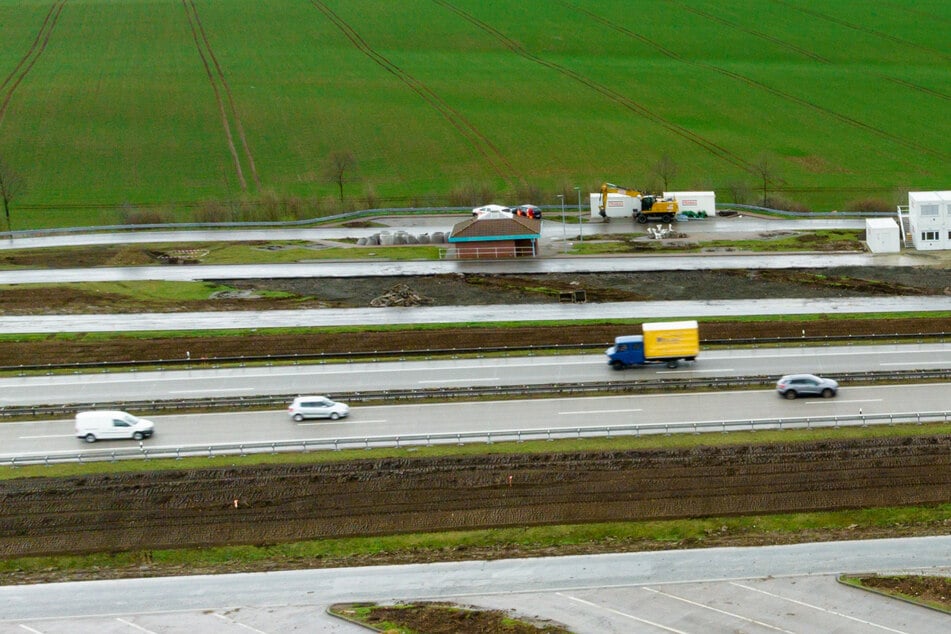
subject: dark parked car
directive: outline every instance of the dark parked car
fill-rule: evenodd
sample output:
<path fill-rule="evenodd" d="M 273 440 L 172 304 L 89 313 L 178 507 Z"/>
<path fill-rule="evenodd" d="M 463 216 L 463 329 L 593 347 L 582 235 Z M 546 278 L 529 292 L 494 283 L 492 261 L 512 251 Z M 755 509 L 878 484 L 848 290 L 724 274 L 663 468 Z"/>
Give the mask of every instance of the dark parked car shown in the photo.
<path fill-rule="evenodd" d="M 542 215 L 542 212 L 540 208 L 534 205 L 528 204 L 524 204 L 512 210 L 515 215 L 524 216 L 536 219 L 541 219 Z"/>
<path fill-rule="evenodd" d="M 776 385 L 777 392 L 786 399 L 794 399 L 800 396 L 821 396 L 825 398 L 835 397 L 840 385 L 834 380 L 809 374 L 797 374 L 795 375 L 787 375 L 780 378 Z"/>

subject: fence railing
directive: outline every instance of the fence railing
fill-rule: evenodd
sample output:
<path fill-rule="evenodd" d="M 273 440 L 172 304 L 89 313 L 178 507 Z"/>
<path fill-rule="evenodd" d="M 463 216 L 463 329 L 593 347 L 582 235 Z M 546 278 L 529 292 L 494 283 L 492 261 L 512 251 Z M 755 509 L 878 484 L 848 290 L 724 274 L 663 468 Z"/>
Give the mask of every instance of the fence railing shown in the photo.
<path fill-rule="evenodd" d="M 453 444 L 463 445 L 475 443 L 520 442 L 539 440 L 598 438 L 660 434 L 747 431 L 804 429 L 852 426 L 941 423 L 951 422 L 951 411 L 856 415 L 724 420 L 613 425 L 609 426 L 582 426 L 460 432 L 403 434 L 233 443 L 200 444 L 176 446 L 144 446 L 78 451 L 31 453 L 0 455 L 0 465 L 11 466 L 46 465 L 138 459 L 180 459 L 188 457 L 207 457 L 356 449 L 417 447 Z"/>

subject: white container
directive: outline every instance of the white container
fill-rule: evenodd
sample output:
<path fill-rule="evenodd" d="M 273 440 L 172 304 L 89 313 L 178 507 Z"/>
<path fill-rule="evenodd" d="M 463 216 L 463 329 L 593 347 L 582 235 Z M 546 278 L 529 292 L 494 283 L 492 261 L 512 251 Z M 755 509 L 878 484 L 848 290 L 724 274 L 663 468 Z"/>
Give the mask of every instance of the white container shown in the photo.
<path fill-rule="evenodd" d="M 707 217 L 714 217 L 716 214 L 716 201 L 715 192 L 711 191 L 689 191 L 685 192 L 664 192 L 664 199 L 671 198 L 677 201 L 680 213 L 693 212 L 695 215 L 701 212 L 705 213 Z"/>
<path fill-rule="evenodd" d="M 870 251 L 874 253 L 896 253 L 900 251 L 900 231 L 896 222 L 891 218 L 868 218 L 866 221 L 866 243 Z"/>
<path fill-rule="evenodd" d="M 936 191 L 932 192 L 909 192 L 908 219 L 913 243 L 915 248 L 919 250 L 940 250 L 951 249 L 951 191 Z"/>

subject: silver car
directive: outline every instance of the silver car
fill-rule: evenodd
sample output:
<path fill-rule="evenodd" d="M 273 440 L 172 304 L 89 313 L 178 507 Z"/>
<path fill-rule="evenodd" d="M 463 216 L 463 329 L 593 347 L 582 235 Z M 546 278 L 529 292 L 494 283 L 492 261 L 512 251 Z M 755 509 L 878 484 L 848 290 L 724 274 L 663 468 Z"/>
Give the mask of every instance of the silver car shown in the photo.
<path fill-rule="evenodd" d="M 349 413 L 349 406 L 343 403 L 336 402 L 324 396 L 304 396 L 295 398 L 288 409 L 288 416 L 298 423 L 306 418 L 327 418 L 334 420 L 347 417 Z"/>
<path fill-rule="evenodd" d="M 800 396 L 821 396 L 825 398 L 835 397 L 840 385 L 834 380 L 810 374 L 796 374 L 781 377 L 776 385 L 777 392 L 786 399 L 794 399 Z"/>

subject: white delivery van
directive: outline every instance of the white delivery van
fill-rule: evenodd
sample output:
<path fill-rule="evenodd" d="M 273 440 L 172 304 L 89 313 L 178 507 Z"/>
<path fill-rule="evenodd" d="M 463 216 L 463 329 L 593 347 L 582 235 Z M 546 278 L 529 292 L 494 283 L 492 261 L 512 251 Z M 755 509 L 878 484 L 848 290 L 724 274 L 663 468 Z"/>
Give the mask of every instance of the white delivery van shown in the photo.
<path fill-rule="evenodd" d="M 75 435 L 90 443 L 103 439 L 114 439 L 118 438 L 140 440 L 151 437 L 154 432 L 154 423 L 122 411 L 110 410 L 101 410 L 97 411 L 86 411 L 77 413 L 75 419 Z"/>

